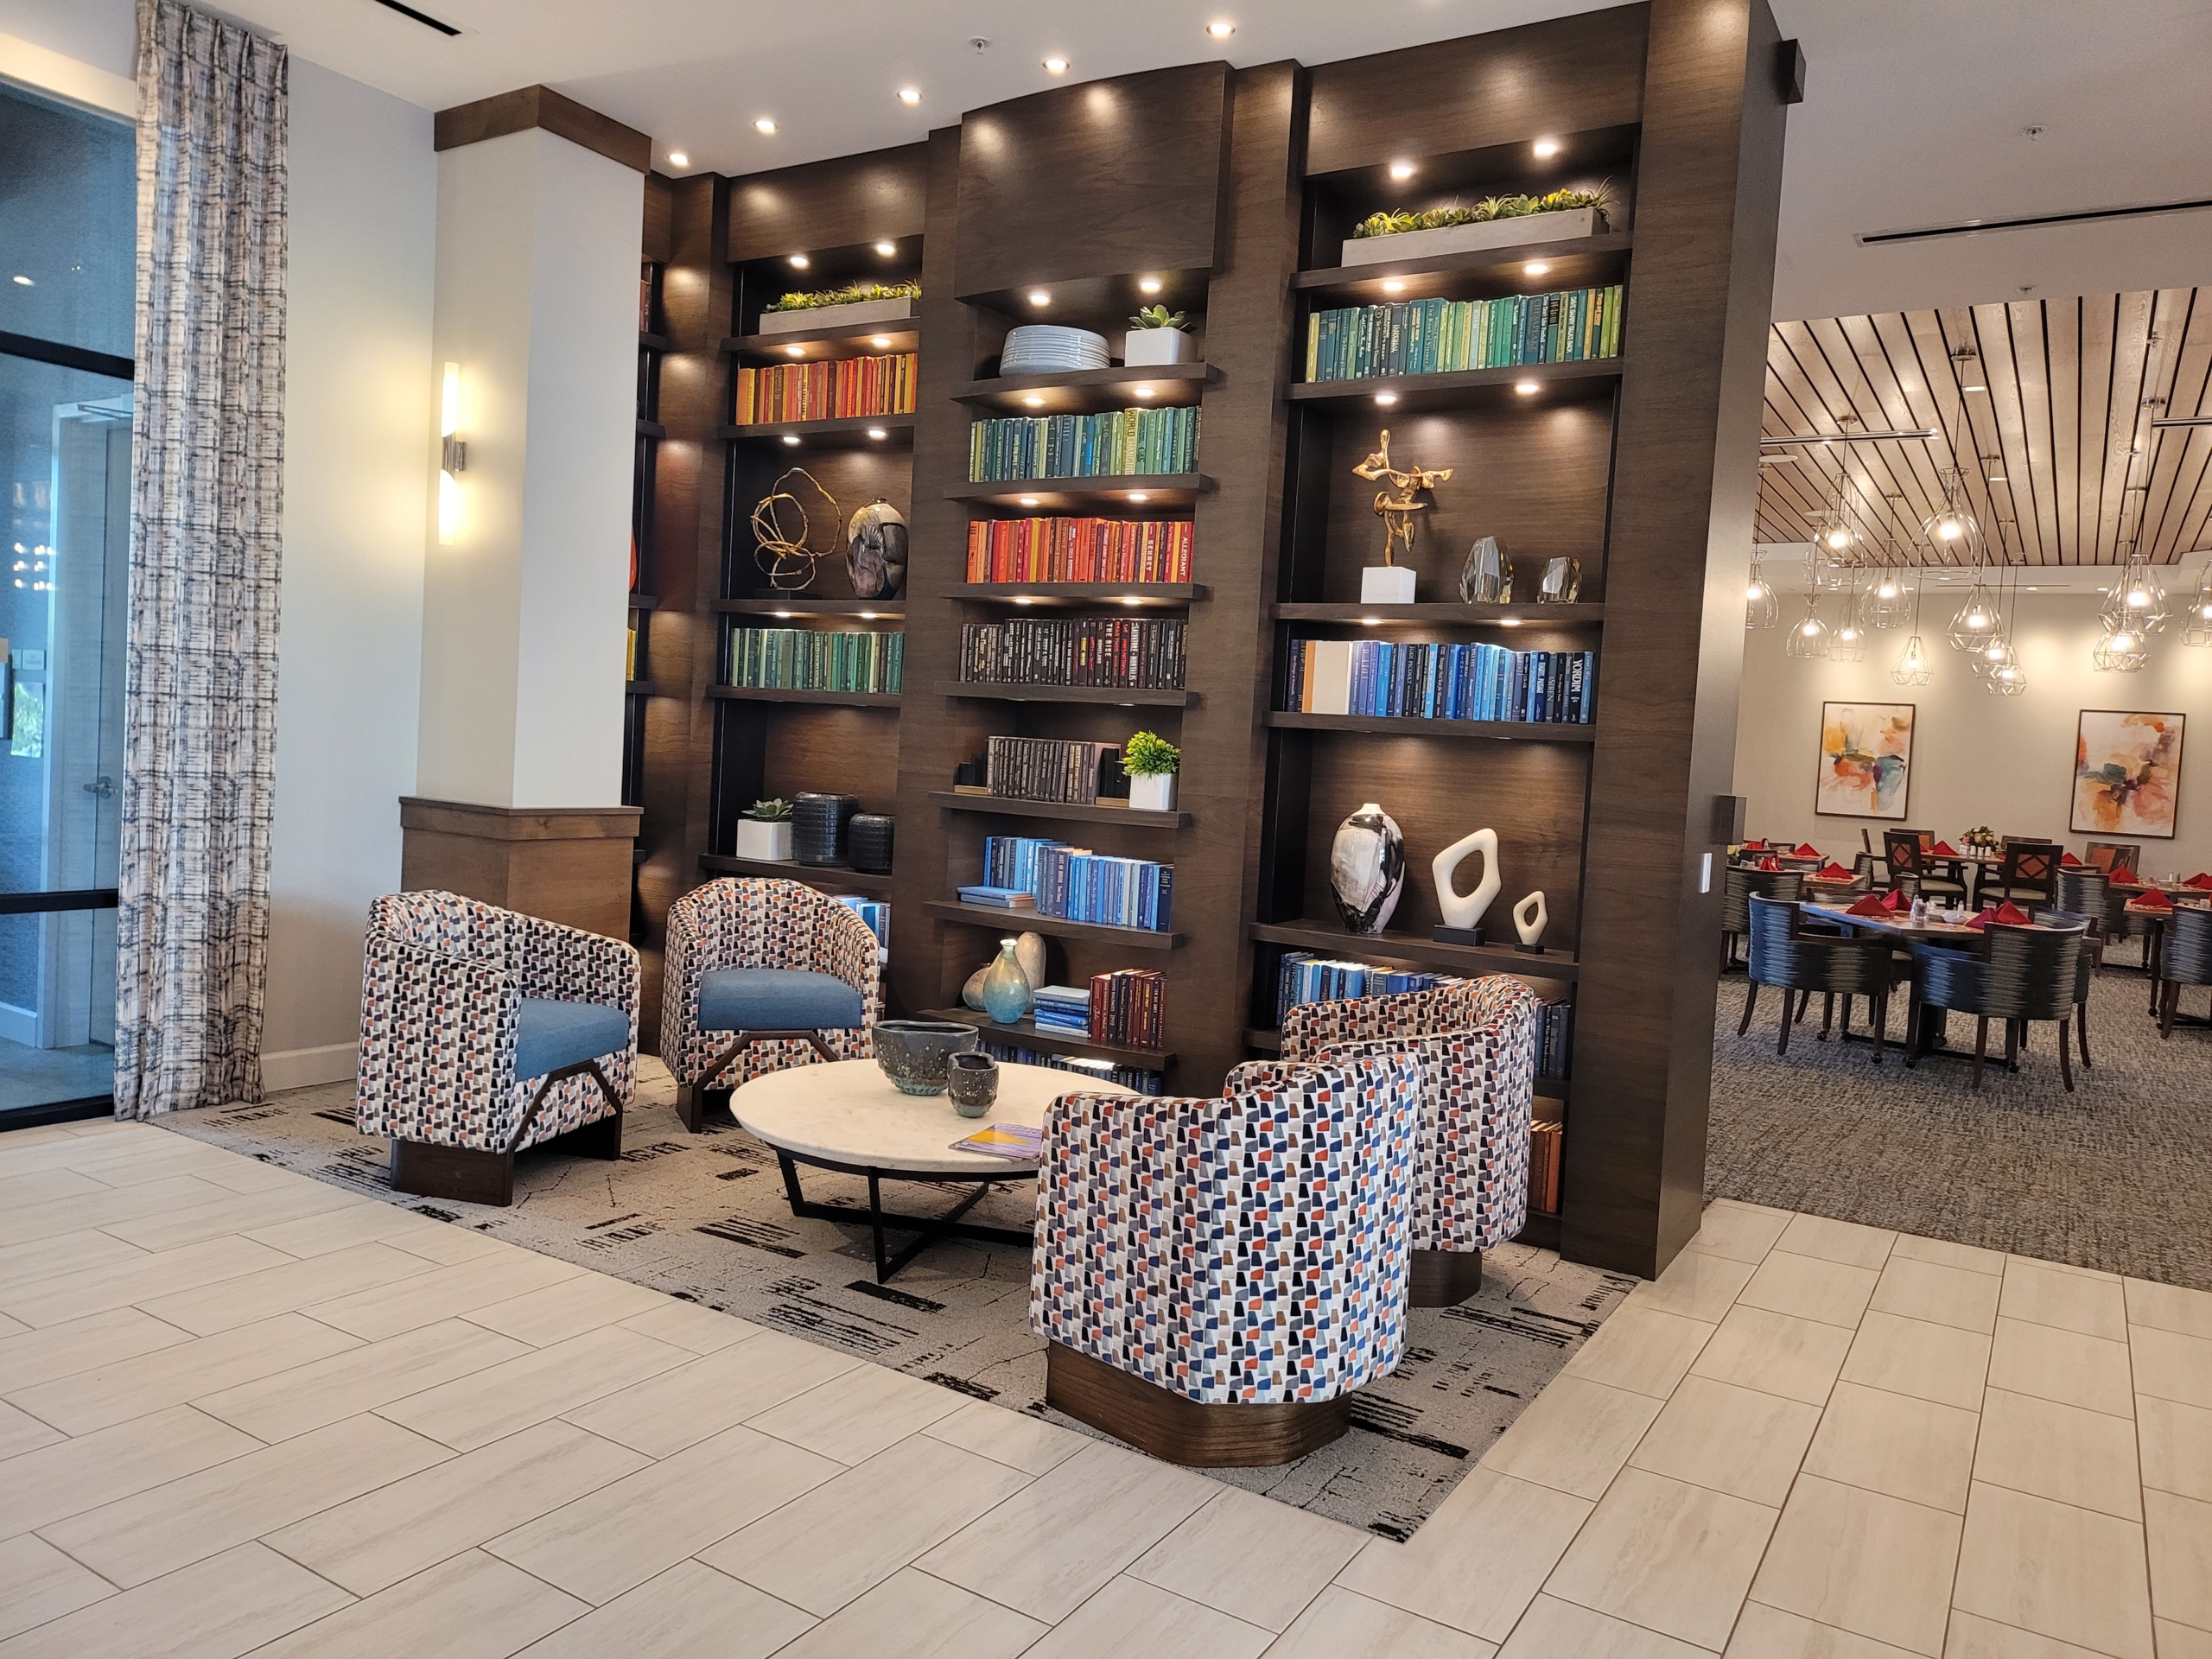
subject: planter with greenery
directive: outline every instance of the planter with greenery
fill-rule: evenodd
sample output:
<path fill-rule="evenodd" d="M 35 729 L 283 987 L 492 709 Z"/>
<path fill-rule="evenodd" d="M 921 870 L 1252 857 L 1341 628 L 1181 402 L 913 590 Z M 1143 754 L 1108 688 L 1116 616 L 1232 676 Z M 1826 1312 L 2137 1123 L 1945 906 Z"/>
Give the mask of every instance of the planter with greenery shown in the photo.
<path fill-rule="evenodd" d="M 1147 730 L 1135 733 L 1123 747 L 1122 765 L 1130 785 L 1129 804 L 1132 810 L 1163 811 L 1173 810 L 1174 791 L 1180 759 L 1179 749 Z"/>
<path fill-rule="evenodd" d="M 1130 318 L 1124 346 L 1124 365 L 1129 367 L 1173 365 L 1188 360 L 1191 340 L 1185 330 L 1185 318 L 1183 313 L 1170 313 L 1165 305 L 1154 305 L 1144 308 Z"/>
<path fill-rule="evenodd" d="M 763 308 L 758 328 L 762 334 L 784 334 L 846 324 L 876 323 L 911 320 L 917 315 L 921 287 L 917 282 L 888 283 L 860 283 L 833 289 L 786 293 Z"/>
<path fill-rule="evenodd" d="M 737 857 L 782 862 L 792 861 L 792 804 L 785 799 L 773 798 L 757 801 L 746 810 L 738 821 L 735 852 Z"/>
<path fill-rule="evenodd" d="M 1561 189 L 1540 196 L 1522 194 L 1486 198 L 1472 204 L 1455 204 L 1420 212 L 1379 212 L 1361 221 L 1342 247 L 1341 262 L 1347 266 L 1431 255 L 1516 246 L 1590 236 L 1605 231 L 1606 194 L 1603 188 L 1594 190 Z"/>

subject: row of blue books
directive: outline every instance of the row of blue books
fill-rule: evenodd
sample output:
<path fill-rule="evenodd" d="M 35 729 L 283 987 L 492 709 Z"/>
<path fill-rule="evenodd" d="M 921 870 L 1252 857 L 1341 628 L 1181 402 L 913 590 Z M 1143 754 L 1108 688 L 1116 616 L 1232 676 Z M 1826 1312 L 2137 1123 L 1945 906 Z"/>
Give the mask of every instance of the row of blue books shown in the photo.
<path fill-rule="evenodd" d="M 985 886 L 1030 893 L 1039 915 L 1095 925 L 1166 931 L 1171 925 L 1173 868 L 1151 861 L 1102 855 L 1051 839 L 995 836 L 985 838 L 983 853 Z"/>
<path fill-rule="evenodd" d="M 1431 989 L 1446 976 L 1427 972 L 1395 970 L 1357 961 L 1321 958 L 1304 950 L 1285 951 L 1280 964 L 1277 1021 L 1279 1027 L 1290 1007 L 1309 1002 L 1377 996 Z"/>
<path fill-rule="evenodd" d="M 1158 1096 L 1162 1093 L 1162 1074 L 1157 1071 L 1054 1052 L 1045 1052 L 993 1040 L 987 1030 L 982 1041 L 984 1051 L 1001 1061 L 1063 1070 L 1092 1081 L 1116 1084 L 1142 1095 Z"/>
<path fill-rule="evenodd" d="M 1592 723 L 1595 717 L 1597 655 L 1594 652 L 1518 652 L 1488 644 L 1293 639 L 1287 654 L 1285 708 L 1307 714 L 1485 721 Z"/>

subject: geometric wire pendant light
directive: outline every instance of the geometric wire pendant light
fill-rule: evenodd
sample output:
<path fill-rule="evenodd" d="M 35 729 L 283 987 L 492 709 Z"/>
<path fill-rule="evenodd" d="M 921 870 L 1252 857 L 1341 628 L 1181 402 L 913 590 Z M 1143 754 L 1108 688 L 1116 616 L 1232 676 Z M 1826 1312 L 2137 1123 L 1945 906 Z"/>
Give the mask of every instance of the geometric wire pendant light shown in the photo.
<path fill-rule="evenodd" d="M 1784 645 L 1785 654 L 1794 658 L 1811 659 L 1827 657 L 1831 641 L 1830 632 L 1820 615 L 1821 594 L 1816 588 L 1808 595 L 1807 609 L 1803 617 L 1791 627 Z"/>
<path fill-rule="evenodd" d="M 1756 542 L 1753 545 L 1746 592 L 1746 630 L 1760 630 L 1773 626 L 1778 619 L 1779 608 L 1777 595 L 1763 572 L 1763 549 Z"/>
<path fill-rule="evenodd" d="M 2195 592 L 2189 603 L 2187 625 L 2182 637 L 2183 645 L 2192 646 L 2212 646 L 2212 564 L 2201 569 Z"/>
<path fill-rule="evenodd" d="M 1888 563 L 1889 548 L 1884 550 L 1884 564 L 1870 574 L 1860 595 L 1859 615 L 1863 626 L 1874 630 L 1886 630 L 1904 626 L 1910 613 L 1913 597 L 1904 573 Z"/>
<path fill-rule="evenodd" d="M 1911 630 L 1901 656 L 1890 674 L 1893 682 L 1901 686 L 1923 686 L 1930 683 L 1932 664 L 1919 632 L 1919 589 L 1916 582 L 1912 594 Z"/>
<path fill-rule="evenodd" d="M 1947 637 L 1955 649 L 1980 655 L 1999 633 L 2001 619 L 1998 602 L 1984 583 L 1982 568 L 1976 563 L 1972 588 L 1951 620 Z"/>
<path fill-rule="evenodd" d="M 2005 608 L 2005 619 L 2001 638 L 1985 649 L 1981 658 L 1987 667 L 1984 680 L 1985 689 L 1996 695 L 2009 697 L 2021 696 L 2027 688 L 2026 676 L 2019 663 L 2013 637 L 2018 612 L 2018 575 L 2012 575 L 2012 602 Z"/>
<path fill-rule="evenodd" d="M 1850 572 L 1840 619 L 1830 639 L 1827 653 L 1829 660 L 1853 664 L 1863 660 L 1866 651 L 1866 634 L 1859 619 L 1859 570 L 1854 566 Z"/>

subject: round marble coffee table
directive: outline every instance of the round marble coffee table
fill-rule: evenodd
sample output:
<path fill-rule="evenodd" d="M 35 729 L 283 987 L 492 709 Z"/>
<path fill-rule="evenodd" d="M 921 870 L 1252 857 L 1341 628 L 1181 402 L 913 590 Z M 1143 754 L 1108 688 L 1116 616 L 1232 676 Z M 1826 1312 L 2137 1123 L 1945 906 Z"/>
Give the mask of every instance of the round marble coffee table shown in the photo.
<path fill-rule="evenodd" d="M 776 1152 L 793 1215 L 848 1223 L 856 1218 L 853 1210 L 804 1199 L 797 1171 L 799 1164 L 865 1177 L 878 1283 L 886 1282 L 931 1243 L 951 1236 L 1027 1246 L 1033 1232 L 965 1223 L 963 1218 L 995 1184 L 1034 1178 L 1038 1164 L 953 1150 L 951 1143 L 996 1122 L 1040 1128 L 1052 1101 L 1070 1092 L 1134 1093 L 1131 1090 L 1064 1070 L 1001 1062 L 998 1100 L 981 1119 L 961 1118 L 946 1096 L 915 1096 L 898 1090 L 873 1059 L 800 1065 L 754 1079 L 733 1091 L 728 1106 L 739 1124 Z M 974 1185 L 974 1191 L 940 1219 L 887 1212 L 882 1208 L 880 1184 L 887 1180 Z M 897 1253 L 886 1252 L 886 1228 L 919 1235 Z"/>

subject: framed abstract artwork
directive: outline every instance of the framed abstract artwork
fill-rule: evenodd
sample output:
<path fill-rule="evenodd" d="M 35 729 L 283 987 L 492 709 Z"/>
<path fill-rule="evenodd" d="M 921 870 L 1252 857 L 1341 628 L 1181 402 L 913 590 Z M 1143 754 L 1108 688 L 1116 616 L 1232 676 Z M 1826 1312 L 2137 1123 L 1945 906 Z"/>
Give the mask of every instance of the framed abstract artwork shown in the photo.
<path fill-rule="evenodd" d="M 2183 714 L 2083 709 L 2079 713 L 2072 790 L 2071 830 L 2088 834 L 2126 834 L 2162 838 L 2174 837 L 2185 720 Z"/>
<path fill-rule="evenodd" d="M 1907 814 L 1916 710 L 1914 703 L 1823 702 L 1815 801 L 1817 814 L 1902 821 Z"/>

